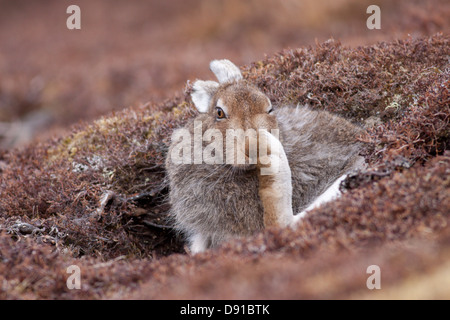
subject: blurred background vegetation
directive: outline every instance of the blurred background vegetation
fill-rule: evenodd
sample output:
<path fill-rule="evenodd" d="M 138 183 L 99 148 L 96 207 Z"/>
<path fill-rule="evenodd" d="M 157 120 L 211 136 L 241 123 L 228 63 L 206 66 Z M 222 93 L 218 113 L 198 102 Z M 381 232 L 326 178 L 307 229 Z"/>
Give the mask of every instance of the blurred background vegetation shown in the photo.
<path fill-rule="evenodd" d="M 209 60 L 226 57 L 239 65 L 249 64 L 286 48 L 294 48 L 310 45 L 332 38 L 352 47 L 400 38 L 424 36 L 440 32 L 448 33 L 450 24 L 450 2 L 446 0 L 400 0 L 396 1 L 378 0 L 248 0 L 175 0 L 169 1 L 81 0 L 71 1 L 49 0 L 38 1 L 22 0 L 0 0 L 0 149 L 8 149 L 25 145 L 33 141 L 65 133 L 77 122 L 90 120 L 107 113 L 150 101 L 158 102 L 182 93 L 187 81 L 199 78 L 211 78 L 208 68 Z M 366 25 L 366 7 L 376 3 L 381 9 L 381 30 L 367 30 Z M 71 3 L 81 7 L 81 30 L 66 29 L 67 8 Z"/>

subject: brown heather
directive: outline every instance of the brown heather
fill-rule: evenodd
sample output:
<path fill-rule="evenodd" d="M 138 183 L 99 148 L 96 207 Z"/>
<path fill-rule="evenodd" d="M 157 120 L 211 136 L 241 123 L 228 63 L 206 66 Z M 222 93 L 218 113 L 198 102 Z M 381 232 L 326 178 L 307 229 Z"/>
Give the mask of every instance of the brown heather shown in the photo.
<path fill-rule="evenodd" d="M 367 171 L 349 180 L 343 197 L 312 212 L 298 229 L 270 229 L 250 237 L 234 240 L 217 249 L 194 256 L 184 254 L 183 244 L 167 225 L 167 182 L 165 178 L 164 163 L 171 132 L 195 116 L 196 112 L 186 93 L 161 104 L 146 104 L 125 110 L 77 127 L 64 138 L 49 140 L 20 150 L 2 151 L 0 158 L 0 299 L 29 298 L 293 298 L 398 298 L 403 297 L 448 298 L 450 294 L 448 264 L 450 260 L 450 172 L 449 127 L 450 48 L 448 35 L 437 34 L 431 37 L 395 41 L 350 49 L 332 40 L 315 46 L 284 51 L 243 68 L 244 78 L 257 86 L 276 103 L 305 104 L 341 115 L 353 122 L 365 125 L 369 133 L 360 139 L 369 145 L 364 158 L 370 163 Z M 365 288 L 366 267 L 377 263 L 383 270 L 383 291 L 372 293 Z M 68 290 L 65 286 L 66 268 L 74 263 L 83 269 L 82 290 Z"/>

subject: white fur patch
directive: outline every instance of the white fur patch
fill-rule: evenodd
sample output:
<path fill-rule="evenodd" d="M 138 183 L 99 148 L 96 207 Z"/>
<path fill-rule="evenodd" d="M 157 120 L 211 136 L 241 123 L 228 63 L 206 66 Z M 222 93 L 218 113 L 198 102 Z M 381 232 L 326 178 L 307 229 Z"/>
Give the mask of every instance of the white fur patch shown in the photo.
<path fill-rule="evenodd" d="M 205 113 L 208 111 L 211 99 L 217 89 L 219 85 L 217 82 L 211 81 L 207 81 L 197 80 L 193 86 L 193 91 L 191 94 L 191 98 L 197 109 L 201 113 Z"/>
<path fill-rule="evenodd" d="M 318 197 L 316 198 L 312 204 L 308 206 L 305 210 L 298 214 L 294 217 L 294 222 L 296 222 L 302 219 L 307 213 L 308 212 L 318 207 L 327 202 L 329 202 L 337 198 L 341 195 L 341 193 L 339 189 L 340 184 L 347 176 L 347 174 L 345 174 L 339 178 L 326 190 Z"/>
<path fill-rule="evenodd" d="M 191 253 L 193 253 L 193 254 L 205 251 L 207 247 L 207 243 L 206 239 L 203 235 L 199 234 L 196 234 L 192 236 L 190 240 L 191 241 L 190 248 Z"/>
<path fill-rule="evenodd" d="M 267 112 L 268 112 L 273 108 L 272 105 L 272 104 L 269 98 L 267 96 L 266 98 L 268 101 L 269 107 L 268 105 Z"/>
<path fill-rule="evenodd" d="M 211 71 L 215 74 L 219 82 L 219 83 L 223 83 L 237 81 L 243 78 L 239 68 L 230 61 L 225 59 L 223 60 L 215 60 L 211 61 L 210 66 Z"/>

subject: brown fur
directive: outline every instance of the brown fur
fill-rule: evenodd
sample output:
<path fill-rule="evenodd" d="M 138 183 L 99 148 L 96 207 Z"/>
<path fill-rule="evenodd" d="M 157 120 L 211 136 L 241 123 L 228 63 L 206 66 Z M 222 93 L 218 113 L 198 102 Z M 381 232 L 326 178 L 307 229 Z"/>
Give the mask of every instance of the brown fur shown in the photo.
<path fill-rule="evenodd" d="M 273 181 L 273 177 L 261 175 L 259 173 L 259 190 L 258 194 L 263 206 L 264 210 L 263 219 L 264 227 L 267 228 L 276 226 L 277 227 L 279 226 L 278 219 L 276 212 L 275 201 L 278 201 L 279 195 L 274 196 L 273 191 L 272 185 Z"/>

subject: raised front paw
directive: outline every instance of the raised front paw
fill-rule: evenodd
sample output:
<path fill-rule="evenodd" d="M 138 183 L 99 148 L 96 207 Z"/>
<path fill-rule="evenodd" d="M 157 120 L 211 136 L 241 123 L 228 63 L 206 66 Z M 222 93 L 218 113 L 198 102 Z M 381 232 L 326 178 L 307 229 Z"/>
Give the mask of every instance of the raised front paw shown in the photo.
<path fill-rule="evenodd" d="M 278 138 L 271 133 L 266 130 L 259 130 L 258 143 L 258 166 L 261 170 L 260 175 L 273 175 L 279 173 L 286 173 L 286 171 L 290 171 L 288 161 L 283 147 L 281 143 Z"/>

